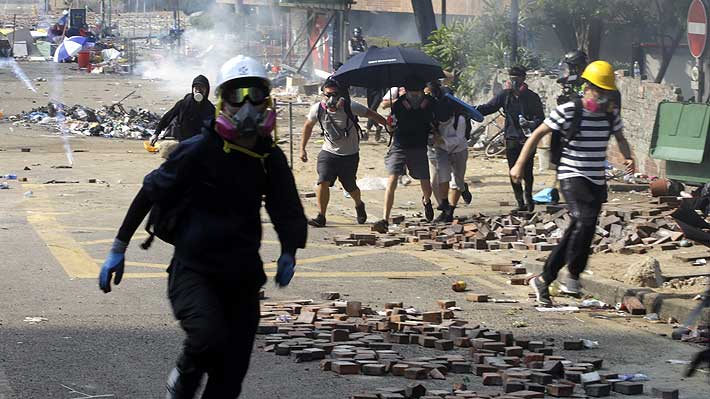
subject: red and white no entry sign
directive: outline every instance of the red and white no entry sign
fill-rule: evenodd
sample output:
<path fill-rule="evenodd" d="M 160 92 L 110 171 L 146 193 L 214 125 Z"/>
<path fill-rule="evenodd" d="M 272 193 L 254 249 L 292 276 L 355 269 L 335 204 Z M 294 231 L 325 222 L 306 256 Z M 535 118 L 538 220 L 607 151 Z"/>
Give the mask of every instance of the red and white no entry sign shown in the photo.
<path fill-rule="evenodd" d="M 708 22 L 706 9 L 704 3 L 700 0 L 693 0 L 689 8 L 687 21 L 688 41 L 690 52 L 694 57 L 699 58 L 702 56 L 706 46 L 708 29 L 707 28 Z"/>

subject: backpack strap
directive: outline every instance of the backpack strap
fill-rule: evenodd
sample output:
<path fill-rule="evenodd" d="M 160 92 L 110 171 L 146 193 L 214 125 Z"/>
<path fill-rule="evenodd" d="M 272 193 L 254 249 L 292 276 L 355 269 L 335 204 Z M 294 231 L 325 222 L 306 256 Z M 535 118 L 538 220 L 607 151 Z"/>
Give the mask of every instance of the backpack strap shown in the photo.
<path fill-rule="evenodd" d="M 566 136 L 567 140 L 572 140 L 580 131 L 583 113 L 583 104 L 581 98 L 575 97 L 573 101 L 574 105 L 574 112 L 572 120 L 570 126 L 566 132 Z"/>

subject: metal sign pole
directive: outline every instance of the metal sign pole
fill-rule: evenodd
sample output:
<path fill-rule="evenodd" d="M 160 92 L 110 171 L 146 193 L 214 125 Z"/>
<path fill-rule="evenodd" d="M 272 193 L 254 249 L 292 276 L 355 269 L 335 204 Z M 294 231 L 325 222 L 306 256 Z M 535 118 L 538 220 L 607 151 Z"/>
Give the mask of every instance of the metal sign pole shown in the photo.
<path fill-rule="evenodd" d="M 292 107 L 293 103 L 289 101 L 288 106 L 289 130 L 289 136 L 290 156 L 289 160 L 290 164 L 290 168 L 293 169 L 293 124 Z"/>

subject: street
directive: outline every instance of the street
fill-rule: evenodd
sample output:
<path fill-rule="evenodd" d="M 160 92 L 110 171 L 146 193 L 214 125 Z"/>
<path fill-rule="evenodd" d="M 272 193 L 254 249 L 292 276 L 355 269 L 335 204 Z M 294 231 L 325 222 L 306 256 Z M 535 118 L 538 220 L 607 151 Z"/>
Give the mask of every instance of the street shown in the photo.
<path fill-rule="evenodd" d="M 166 296 L 166 267 L 171 257 L 171 247 L 157 241 L 148 252 L 138 246 L 147 235 L 140 229 L 128 248 L 125 279 L 107 295 L 98 290 L 97 273 L 124 215 L 145 174 L 160 164 L 161 157 L 144 152 L 141 141 L 84 137 L 68 138 L 75 163 L 69 167 L 62 138 L 38 126 L 26 128 L 0 123 L 0 174 L 14 172 L 28 182 L 12 181 L 10 190 L 0 190 L 0 304 L 0 398 L 154 398 L 163 396 L 166 377 L 179 352 L 183 334 L 173 317 Z M 401 301 L 422 311 L 436 309 L 438 299 L 452 299 L 460 308 L 455 317 L 496 330 L 512 331 L 514 335 L 554 343 L 554 353 L 571 359 L 604 358 L 603 370 L 621 373 L 642 373 L 648 376 L 643 397 L 651 397 L 651 387 L 679 388 L 681 398 L 701 398 L 707 396 L 708 374 L 703 372 L 683 379 L 684 364 L 669 364 L 669 360 L 688 360 L 701 347 L 670 340 L 670 325 L 646 323 L 641 317 L 611 314 L 604 318 L 591 317 L 595 312 L 545 313 L 536 311 L 527 286 L 510 286 L 507 279 L 475 259 L 506 257 L 494 252 L 471 257 L 461 250 L 423 251 L 411 244 L 387 248 L 335 247 L 332 237 L 355 232 L 369 232 L 369 225 L 356 226 L 351 200 L 343 197 L 339 189 L 334 189 L 328 228 L 310 229 L 307 249 L 298 252 L 298 267 L 292 284 L 281 290 L 272 285 L 279 245 L 265 213 L 262 255 L 270 281 L 264 289 L 268 302 L 308 299 L 320 302 L 320 292 L 337 291 L 347 300 L 361 301 L 376 310 L 384 310 L 384 303 Z M 301 363 L 263 351 L 263 337 L 257 339 L 250 370 L 244 384 L 243 398 L 347 398 L 356 393 L 386 387 L 405 387 L 410 381 L 400 377 L 341 376 L 320 370 L 317 362 Z M 65 71 L 70 86 L 63 101 L 74 103 L 121 98 L 125 87 L 139 85 L 142 99 L 130 99 L 129 106 L 148 105 L 156 112 L 174 101 L 153 82 L 102 78 L 77 81 L 74 72 Z M 512 199 L 503 161 L 478 157 L 471 160 L 467 180 L 479 182 L 473 186 L 474 202 L 459 211 L 463 215 L 475 212 L 504 212 L 497 203 L 504 199 Z M 2 91 L 23 93 L 1 107 L 8 116 L 47 100 L 41 93 L 28 93 L 11 74 L 1 73 Z M 499 387 L 483 387 L 480 376 L 451 374 L 444 381 L 426 380 L 424 386 L 450 389 L 454 383 L 466 381 L 468 388 L 482 393 L 500 393 Z M 362 149 L 365 164 L 361 176 L 382 176 L 385 145 L 367 144 Z M 470 292 L 483 292 L 494 298 L 514 298 L 518 303 L 467 303 L 465 294 L 451 291 L 452 281 L 466 280 Z M 395 213 L 419 212 L 417 184 L 398 190 Z M 315 176 L 314 164 L 297 162 L 294 169 L 301 193 L 311 191 Z M 364 192 L 371 222 L 380 215 L 383 191 Z M 600 347 L 579 352 L 562 350 L 562 341 L 572 339 L 596 340 Z M 430 355 L 438 352 L 414 345 L 395 345 L 395 349 L 409 357 Z M 315 214 L 315 199 L 303 199 L 307 214 Z M 28 72 L 31 79 L 46 72 L 31 66 Z M 549 171 L 538 179 L 541 186 L 553 178 Z M 79 94 L 92 85 L 91 99 Z M 470 356 L 465 348 L 451 352 Z M 113 83 L 121 81 L 120 91 Z"/>

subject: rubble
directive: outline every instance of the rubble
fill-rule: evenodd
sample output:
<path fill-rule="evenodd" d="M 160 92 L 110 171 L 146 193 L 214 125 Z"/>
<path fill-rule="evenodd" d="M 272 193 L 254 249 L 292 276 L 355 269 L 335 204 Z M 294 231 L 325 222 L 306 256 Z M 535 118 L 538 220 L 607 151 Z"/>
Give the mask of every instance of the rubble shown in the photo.
<path fill-rule="evenodd" d="M 43 126 L 65 134 L 72 134 L 86 136 L 100 136 L 112 138 L 145 139 L 153 134 L 160 119 L 159 115 L 141 108 L 127 110 L 119 103 L 95 109 L 80 105 L 68 107 L 63 104 L 49 102 L 46 106 L 39 107 L 8 118 L 16 126 L 23 126 L 28 127 L 32 124 Z"/>
<path fill-rule="evenodd" d="M 478 214 L 468 217 L 460 217 L 451 224 L 435 224 L 424 222 L 406 222 L 402 220 L 392 220 L 389 232 L 383 235 L 371 234 L 354 234 L 333 238 L 336 245 L 360 246 L 373 245 L 385 247 L 407 243 L 417 243 L 425 249 L 470 249 L 491 251 L 507 249 L 530 250 L 541 252 L 550 251 L 559 241 L 570 222 L 571 218 L 564 204 L 546 206 L 543 211 L 531 212 L 514 211 L 507 215 L 493 216 Z M 649 199 L 653 202 L 638 202 L 625 205 L 607 205 L 600 215 L 592 248 L 593 253 L 643 254 L 654 248 L 669 250 L 677 249 L 684 237 L 678 225 L 667 213 L 676 207 L 677 203 L 665 197 Z"/>
<path fill-rule="evenodd" d="M 624 283 L 634 286 L 656 288 L 660 287 L 664 281 L 662 276 L 659 262 L 654 257 L 647 257 L 647 258 L 630 266 L 626 271 L 624 275 Z"/>
<path fill-rule="evenodd" d="M 540 340 L 518 337 L 507 331 L 496 331 L 479 324 L 453 317 L 443 317 L 454 300 L 438 300 L 435 305 L 436 311 L 416 311 L 400 302 L 385 303 L 381 312 L 371 308 L 358 301 L 340 301 L 336 299 L 318 303 L 308 300 L 264 303 L 258 333 L 263 335 L 263 350 L 278 356 L 289 356 L 295 362 L 319 361 L 321 371 L 344 375 L 363 375 L 384 378 L 402 378 L 402 388 L 381 388 L 376 391 L 356 394 L 352 398 L 412 397 L 461 397 L 476 398 L 507 397 L 544 397 L 545 392 L 552 396 L 568 397 L 578 392 L 595 397 L 607 396 L 610 391 L 635 395 L 644 390 L 637 374 L 620 374 L 601 370 L 604 359 L 584 358 L 573 360 L 554 353 L 561 348 L 551 339 Z M 466 384 L 453 384 L 450 390 L 429 390 L 418 381 L 447 380 L 449 374 L 463 374 L 468 379 L 478 377 L 483 385 L 500 390 L 499 394 L 483 394 L 467 391 Z M 418 345 L 429 349 L 426 356 L 406 357 L 397 349 L 397 345 Z M 566 351 L 587 351 L 590 347 L 584 339 L 565 340 L 560 347 Z M 332 298 L 334 293 L 322 293 L 322 298 Z"/>

